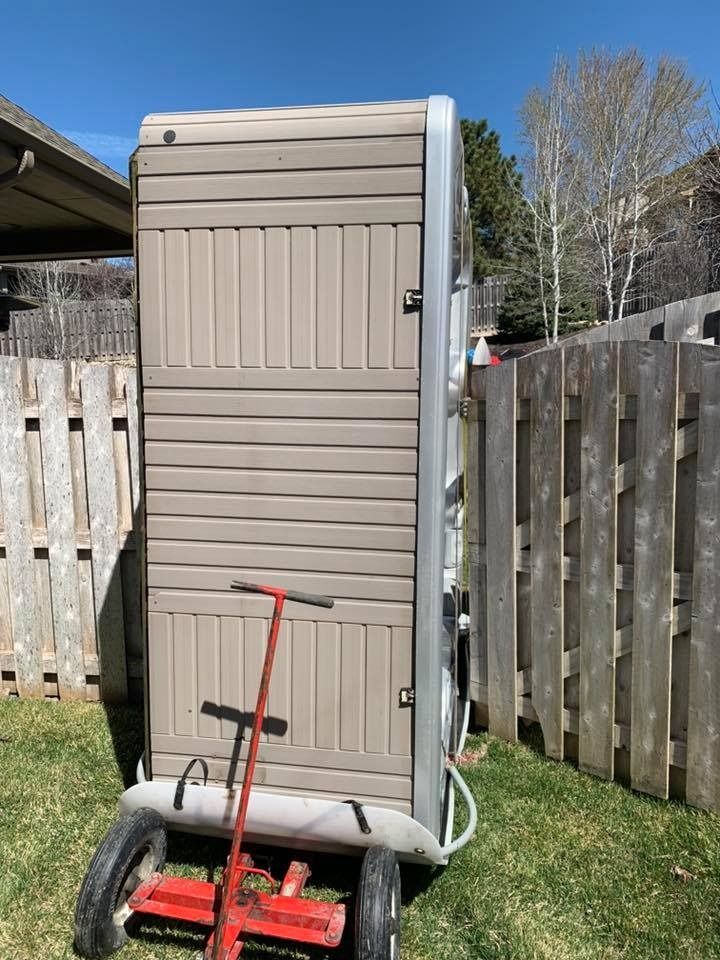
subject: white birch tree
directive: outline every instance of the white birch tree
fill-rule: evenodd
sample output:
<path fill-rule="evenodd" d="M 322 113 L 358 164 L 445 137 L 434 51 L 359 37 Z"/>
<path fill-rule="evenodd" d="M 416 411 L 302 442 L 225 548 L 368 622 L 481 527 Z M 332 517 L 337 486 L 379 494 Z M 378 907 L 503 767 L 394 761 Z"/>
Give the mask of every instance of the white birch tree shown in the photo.
<path fill-rule="evenodd" d="M 18 272 L 18 284 L 21 294 L 38 302 L 41 315 L 39 329 L 42 350 L 45 356 L 55 359 L 64 359 L 72 355 L 72 336 L 69 324 L 69 313 L 71 304 L 80 298 L 80 279 L 78 274 L 61 261 L 45 261 L 27 265 Z"/>
<path fill-rule="evenodd" d="M 129 260 L 101 260 L 93 262 L 53 261 L 31 263 L 24 266 L 18 271 L 18 293 L 38 302 L 39 319 L 36 315 L 31 319 L 36 329 L 36 341 L 43 356 L 56 359 L 65 359 L 83 355 L 96 335 L 106 328 L 111 306 L 121 301 L 130 306 L 133 302 L 134 273 Z M 77 320 L 82 312 L 82 324 Z"/>
<path fill-rule="evenodd" d="M 527 95 L 520 112 L 522 141 L 525 148 L 523 167 L 523 199 L 530 213 L 532 226 L 534 273 L 538 285 L 546 342 L 557 342 L 564 295 L 563 268 L 565 259 L 578 231 L 578 213 L 576 183 L 577 166 L 574 153 L 575 129 L 571 100 L 571 71 L 566 59 L 557 56 L 546 89 L 536 88 Z"/>
<path fill-rule="evenodd" d="M 660 238 L 652 234 L 658 207 L 664 203 L 673 189 L 667 178 L 685 156 L 690 133 L 702 115 L 703 87 L 690 78 L 683 63 L 663 55 L 653 66 L 635 48 L 617 54 L 595 49 L 580 53 L 571 83 L 573 120 L 580 200 L 585 220 L 589 270 L 595 269 L 597 280 L 604 292 L 609 320 L 618 320 L 625 315 L 640 253 L 646 253 Z"/>

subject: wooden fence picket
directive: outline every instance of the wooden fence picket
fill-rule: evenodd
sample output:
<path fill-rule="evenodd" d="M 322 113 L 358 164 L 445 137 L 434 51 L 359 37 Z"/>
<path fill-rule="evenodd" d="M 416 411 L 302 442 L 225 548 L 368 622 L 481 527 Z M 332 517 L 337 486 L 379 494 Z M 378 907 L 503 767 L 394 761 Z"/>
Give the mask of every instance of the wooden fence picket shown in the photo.
<path fill-rule="evenodd" d="M 137 536 L 138 528 L 138 515 L 140 507 L 141 470 L 140 461 L 140 445 L 138 425 L 139 415 L 138 407 L 137 380 L 134 369 L 126 371 L 125 382 L 125 393 L 127 424 L 129 462 L 130 472 L 130 497 L 133 520 L 133 527 Z"/>
<path fill-rule="evenodd" d="M 684 787 L 690 804 L 720 811 L 720 385 L 720 347 L 689 342 L 633 341 L 607 334 L 566 348 L 543 351 L 474 375 L 475 399 L 467 402 L 474 475 L 486 478 L 481 495 L 471 503 L 469 536 L 471 615 L 479 611 L 484 623 L 471 625 L 472 663 L 477 664 L 472 683 L 478 718 L 488 717 L 490 732 L 515 740 L 517 717 L 541 723 L 547 756 L 577 758 L 580 769 L 608 779 L 625 778 L 638 790 L 661 797 Z M 686 309 L 675 331 L 707 327 L 707 318 Z M 506 531 L 514 529 L 514 543 L 509 550 Z"/>
<path fill-rule="evenodd" d="M 531 511 L 530 524 L 531 532 L 530 563 L 532 587 L 531 598 L 532 702 L 541 724 L 547 755 L 562 760 L 564 747 L 563 702 L 563 648 L 564 638 L 563 597 L 564 581 L 563 558 L 563 458 L 556 453 L 563 450 L 564 420 L 564 368 L 562 351 L 536 354 L 530 358 L 530 438 L 531 448 L 530 479 Z"/>
<path fill-rule="evenodd" d="M 489 728 L 492 733 L 511 741 L 517 740 L 517 666 L 516 621 L 517 615 L 515 537 L 515 420 L 516 396 L 515 365 L 507 364 L 488 371 L 486 382 L 486 412 L 487 420 L 485 472 L 484 484 L 486 516 L 485 528 L 486 548 L 493 551 L 494 563 L 487 568 L 487 671 Z"/>
<path fill-rule="evenodd" d="M 677 416 L 678 355 L 676 343 L 648 342 L 633 346 L 637 357 L 637 424 L 636 459 L 641 466 L 636 479 L 632 675 L 631 754 L 631 783 L 636 789 L 661 797 L 667 797 L 669 788 L 669 760 L 675 497 L 675 459 Z"/>
<path fill-rule="evenodd" d="M 468 588 L 468 601 L 470 620 L 470 677 L 472 689 L 481 684 L 487 688 L 487 606 L 486 567 L 483 553 L 486 547 L 485 472 L 485 423 L 474 418 L 467 428 L 465 475 L 468 489 L 476 493 L 468 502 L 467 509 L 466 543 Z M 468 411 L 472 416 L 475 411 Z"/>
<path fill-rule="evenodd" d="M 612 780 L 614 773 L 615 660 L 618 425 L 618 351 L 614 344 L 599 344 L 596 348 L 589 345 L 579 348 L 582 352 L 581 368 L 585 386 L 582 396 L 581 429 L 581 486 L 579 515 L 581 519 L 580 574 L 579 767 L 585 771 Z"/>
<path fill-rule="evenodd" d="M 132 533 L 139 509 L 140 477 L 135 369 L 122 365 L 89 365 L 82 362 L 0 357 L 0 608 L 0 693 L 68 698 L 98 699 L 102 672 L 107 699 L 125 699 L 129 684 L 139 693 L 143 655 L 139 641 L 140 601 L 134 558 L 138 538 Z M 97 648 L 105 656 L 102 669 Z"/>
<path fill-rule="evenodd" d="M 687 747 L 687 780 L 686 791 L 688 802 L 705 809 L 720 809 L 720 356 L 714 347 L 700 347 L 698 450 L 697 481 L 695 503 L 695 527 L 692 617 L 689 667 Z"/>
<path fill-rule="evenodd" d="M 109 367 L 103 365 L 89 365 L 81 378 L 81 393 L 85 426 L 85 449 L 96 626 L 99 648 L 100 682 L 103 701 L 117 702 L 127 699 L 127 680 L 121 576 L 119 563 L 120 553 L 116 477 L 113 447 Z"/>
<path fill-rule="evenodd" d="M 84 699 L 86 695 L 86 680 L 81 628 L 76 534 L 66 397 L 67 383 L 64 364 L 38 364 L 37 382 L 38 407 L 49 565 L 59 697 Z"/>
<path fill-rule="evenodd" d="M 32 512 L 24 411 L 21 384 L 22 360 L 11 360 L 0 364 L 0 457 L 6 558 L 14 660 L 13 664 L 18 692 L 24 696 L 43 696 L 42 640 L 38 631 L 39 618 L 36 606 L 36 592 L 32 535 Z"/>

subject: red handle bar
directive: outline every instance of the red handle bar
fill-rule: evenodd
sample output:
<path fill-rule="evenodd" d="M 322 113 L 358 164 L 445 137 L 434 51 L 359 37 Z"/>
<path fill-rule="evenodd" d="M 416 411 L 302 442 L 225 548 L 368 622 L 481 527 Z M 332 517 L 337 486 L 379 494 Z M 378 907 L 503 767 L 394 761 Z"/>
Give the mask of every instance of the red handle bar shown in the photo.
<path fill-rule="evenodd" d="M 241 591 L 268 595 L 274 597 L 283 596 L 286 600 L 309 605 L 313 605 L 328 608 L 334 608 L 334 599 L 324 596 L 311 594 L 299 591 L 289 590 L 262 585 L 241 581 L 231 581 L 231 588 Z"/>

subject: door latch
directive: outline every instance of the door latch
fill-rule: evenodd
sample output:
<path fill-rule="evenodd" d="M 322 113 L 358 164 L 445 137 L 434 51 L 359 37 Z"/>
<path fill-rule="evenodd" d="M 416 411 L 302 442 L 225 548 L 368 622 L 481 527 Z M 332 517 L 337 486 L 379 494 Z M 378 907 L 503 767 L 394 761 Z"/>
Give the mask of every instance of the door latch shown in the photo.
<path fill-rule="evenodd" d="M 423 298 L 422 291 L 418 289 L 409 289 L 405 291 L 403 302 L 404 309 L 407 311 L 418 309 L 422 306 Z"/>
<path fill-rule="evenodd" d="M 415 690 L 411 687 L 402 687 L 399 692 L 399 706 L 402 707 L 411 706 L 415 704 Z"/>

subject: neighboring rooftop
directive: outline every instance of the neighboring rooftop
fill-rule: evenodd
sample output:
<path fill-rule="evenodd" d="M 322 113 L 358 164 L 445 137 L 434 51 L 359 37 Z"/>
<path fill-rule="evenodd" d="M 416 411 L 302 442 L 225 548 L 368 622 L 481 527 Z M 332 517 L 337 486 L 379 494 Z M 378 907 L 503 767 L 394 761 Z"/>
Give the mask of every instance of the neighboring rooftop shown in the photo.
<path fill-rule="evenodd" d="M 0 95 L 0 262 L 128 255 L 132 252 L 132 223 L 130 193 L 128 181 L 79 147 Z"/>

